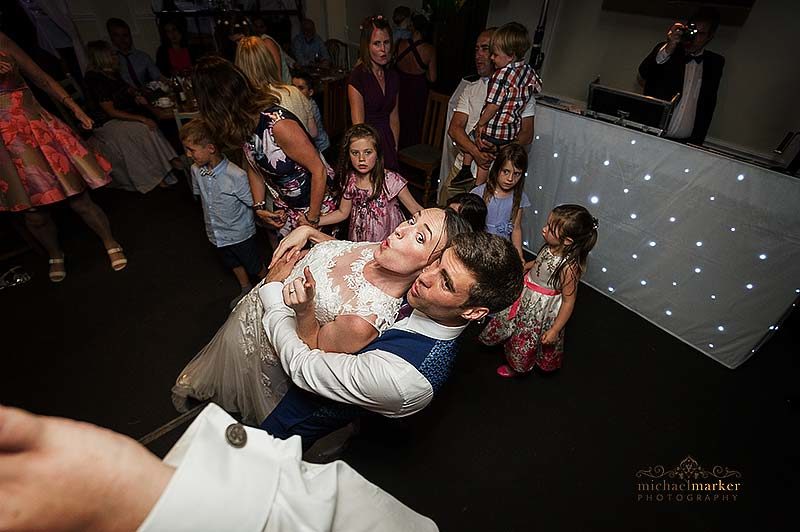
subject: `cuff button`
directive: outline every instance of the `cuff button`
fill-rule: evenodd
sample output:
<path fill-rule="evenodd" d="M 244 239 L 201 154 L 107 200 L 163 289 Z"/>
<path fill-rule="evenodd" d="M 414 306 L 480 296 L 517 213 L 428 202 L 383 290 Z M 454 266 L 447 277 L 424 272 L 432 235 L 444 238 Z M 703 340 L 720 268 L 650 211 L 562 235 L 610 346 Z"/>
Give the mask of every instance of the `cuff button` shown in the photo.
<path fill-rule="evenodd" d="M 226 428 L 225 435 L 227 442 L 232 446 L 236 448 L 240 448 L 244 447 L 247 441 L 247 434 L 244 426 L 240 423 L 235 423 L 230 425 Z"/>

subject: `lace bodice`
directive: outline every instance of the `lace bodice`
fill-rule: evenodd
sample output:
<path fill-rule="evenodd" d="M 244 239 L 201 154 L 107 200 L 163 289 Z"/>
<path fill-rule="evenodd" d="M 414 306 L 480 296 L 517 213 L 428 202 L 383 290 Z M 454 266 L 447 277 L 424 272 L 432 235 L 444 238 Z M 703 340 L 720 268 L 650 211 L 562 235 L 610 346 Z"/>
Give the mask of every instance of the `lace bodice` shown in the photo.
<path fill-rule="evenodd" d="M 386 294 L 366 280 L 363 273 L 365 265 L 372 260 L 376 244 L 363 242 L 359 243 L 344 241 L 328 241 L 316 245 L 295 267 L 287 282 L 298 277 L 302 277 L 303 268 L 308 265 L 316 282 L 315 311 L 317 319 L 321 324 L 328 323 L 338 316 L 347 314 L 360 316 L 372 324 L 380 334 L 393 325 L 402 300 Z"/>
<path fill-rule="evenodd" d="M 539 253 L 535 259 L 535 263 L 528 274 L 528 278 L 533 282 L 540 286 L 548 288 L 555 289 L 554 285 L 556 278 L 551 279 L 552 275 L 563 259 L 562 257 L 554 255 L 550 250 L 549 246 L 545 246 Z"/>

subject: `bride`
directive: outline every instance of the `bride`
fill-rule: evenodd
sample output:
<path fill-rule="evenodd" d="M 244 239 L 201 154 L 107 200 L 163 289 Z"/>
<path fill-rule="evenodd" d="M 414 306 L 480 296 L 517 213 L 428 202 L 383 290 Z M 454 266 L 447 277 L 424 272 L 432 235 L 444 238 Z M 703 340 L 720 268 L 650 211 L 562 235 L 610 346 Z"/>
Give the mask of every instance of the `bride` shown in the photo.
<path fill-rule="evenodd" d="M 453 211 L 434 208 L 421 211 L 399 226 L 387 239 L 379 243 L 338 241 L 308 226 L 299 227 L 287 236 L 276 250 L 273 262 L 303 247 L 308 240 L 316 244 L 296 265 L 285 284 L 302 277 L 307 266 L 317 283 L 314 303 L 316 322 L 311 326 L 298 322 L 298 333 L 310 346 L 327 351 L 350 353 L 357 352 L 393 325 L 403 297 L 423 268 L 438 258 L 456 234 L 469 231 L 468 224 Z M 173 389 L 173 400 L 178 410 L 185 409 L 186 397 L 214 401 L 228 411 L 238 412 L 244 421 L 255 424 L 261 423 L 287 392 L 289 381 L 266 337 L 262 324 L 263 309 L 258 293 L 263 281 L 238 303 L 224 324 L 212 339 L 181 372 Z"/>

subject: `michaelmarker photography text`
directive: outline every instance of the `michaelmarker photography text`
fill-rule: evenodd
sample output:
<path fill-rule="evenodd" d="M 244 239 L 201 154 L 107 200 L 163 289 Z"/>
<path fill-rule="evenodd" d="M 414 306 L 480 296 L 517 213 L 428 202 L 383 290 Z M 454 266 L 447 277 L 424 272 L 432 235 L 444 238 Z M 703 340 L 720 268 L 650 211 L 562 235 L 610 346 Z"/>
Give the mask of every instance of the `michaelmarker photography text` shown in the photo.
<path fill-rule="evenodd" d="M 664 480 L 637 483 L 637 502 L 735 502 L 742 485 L 742 482 L 724 482 L 720 480 L 713 482 L 699 482 L 687 480 L 680 482 L 671 482 Z"/>

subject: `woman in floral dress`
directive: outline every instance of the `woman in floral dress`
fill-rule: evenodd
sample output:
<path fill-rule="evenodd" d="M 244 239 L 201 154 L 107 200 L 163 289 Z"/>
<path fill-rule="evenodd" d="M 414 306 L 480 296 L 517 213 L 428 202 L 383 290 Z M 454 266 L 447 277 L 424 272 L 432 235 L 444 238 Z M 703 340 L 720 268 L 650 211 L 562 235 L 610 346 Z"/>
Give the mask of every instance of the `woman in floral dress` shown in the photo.
<path fill-rule="evenodd" d="M 71 129 L 40 106 L 22 77 L 23 72 L 52 98 L 71 110 L 84 129 L 91 129 L 92 121 L 70 97 L 57 82 L 38 67 L 32 59 L 7 36 L 0 32 L 0 186 L 0 211 L 22 212 L 28 229 L 49 255 L 51 281 L 60 283 L 66 276 L 64 254 L 59 244 L 56 226 L 52 218 L 43 207 L 66 200 L 73 209 L 101 239 L 114 269 L 119 270 L 126 266 L 127 261 L 118 243 L 113 237 L 108 219 L 102 209 L 92 201 L 87 191 L 109 184 L 111 167 L 103 157 L 89 150 Z"/>
<path fill-rule="evenodd" d="M 336 208 L 333 191 L 333 170 L 324 162 L 305 129 L 295 115 L 279 105 L 280 97 L 270 87 L 255 87 L 240 69 L 228 61 L 218 57 L 209 57 L 200 61 L 194 73 L 194 86 L 201 116 L 213 127 L 222 143 L 231 146 L 242 146 L 248 163 L 247 168 L 256 214 L 267 225 L 285 235 L 299 225 L 317 226 L 321 215 Z M 272 196 L 275 210 L 271 211 L 266 206 L 267 192 Z"/>

